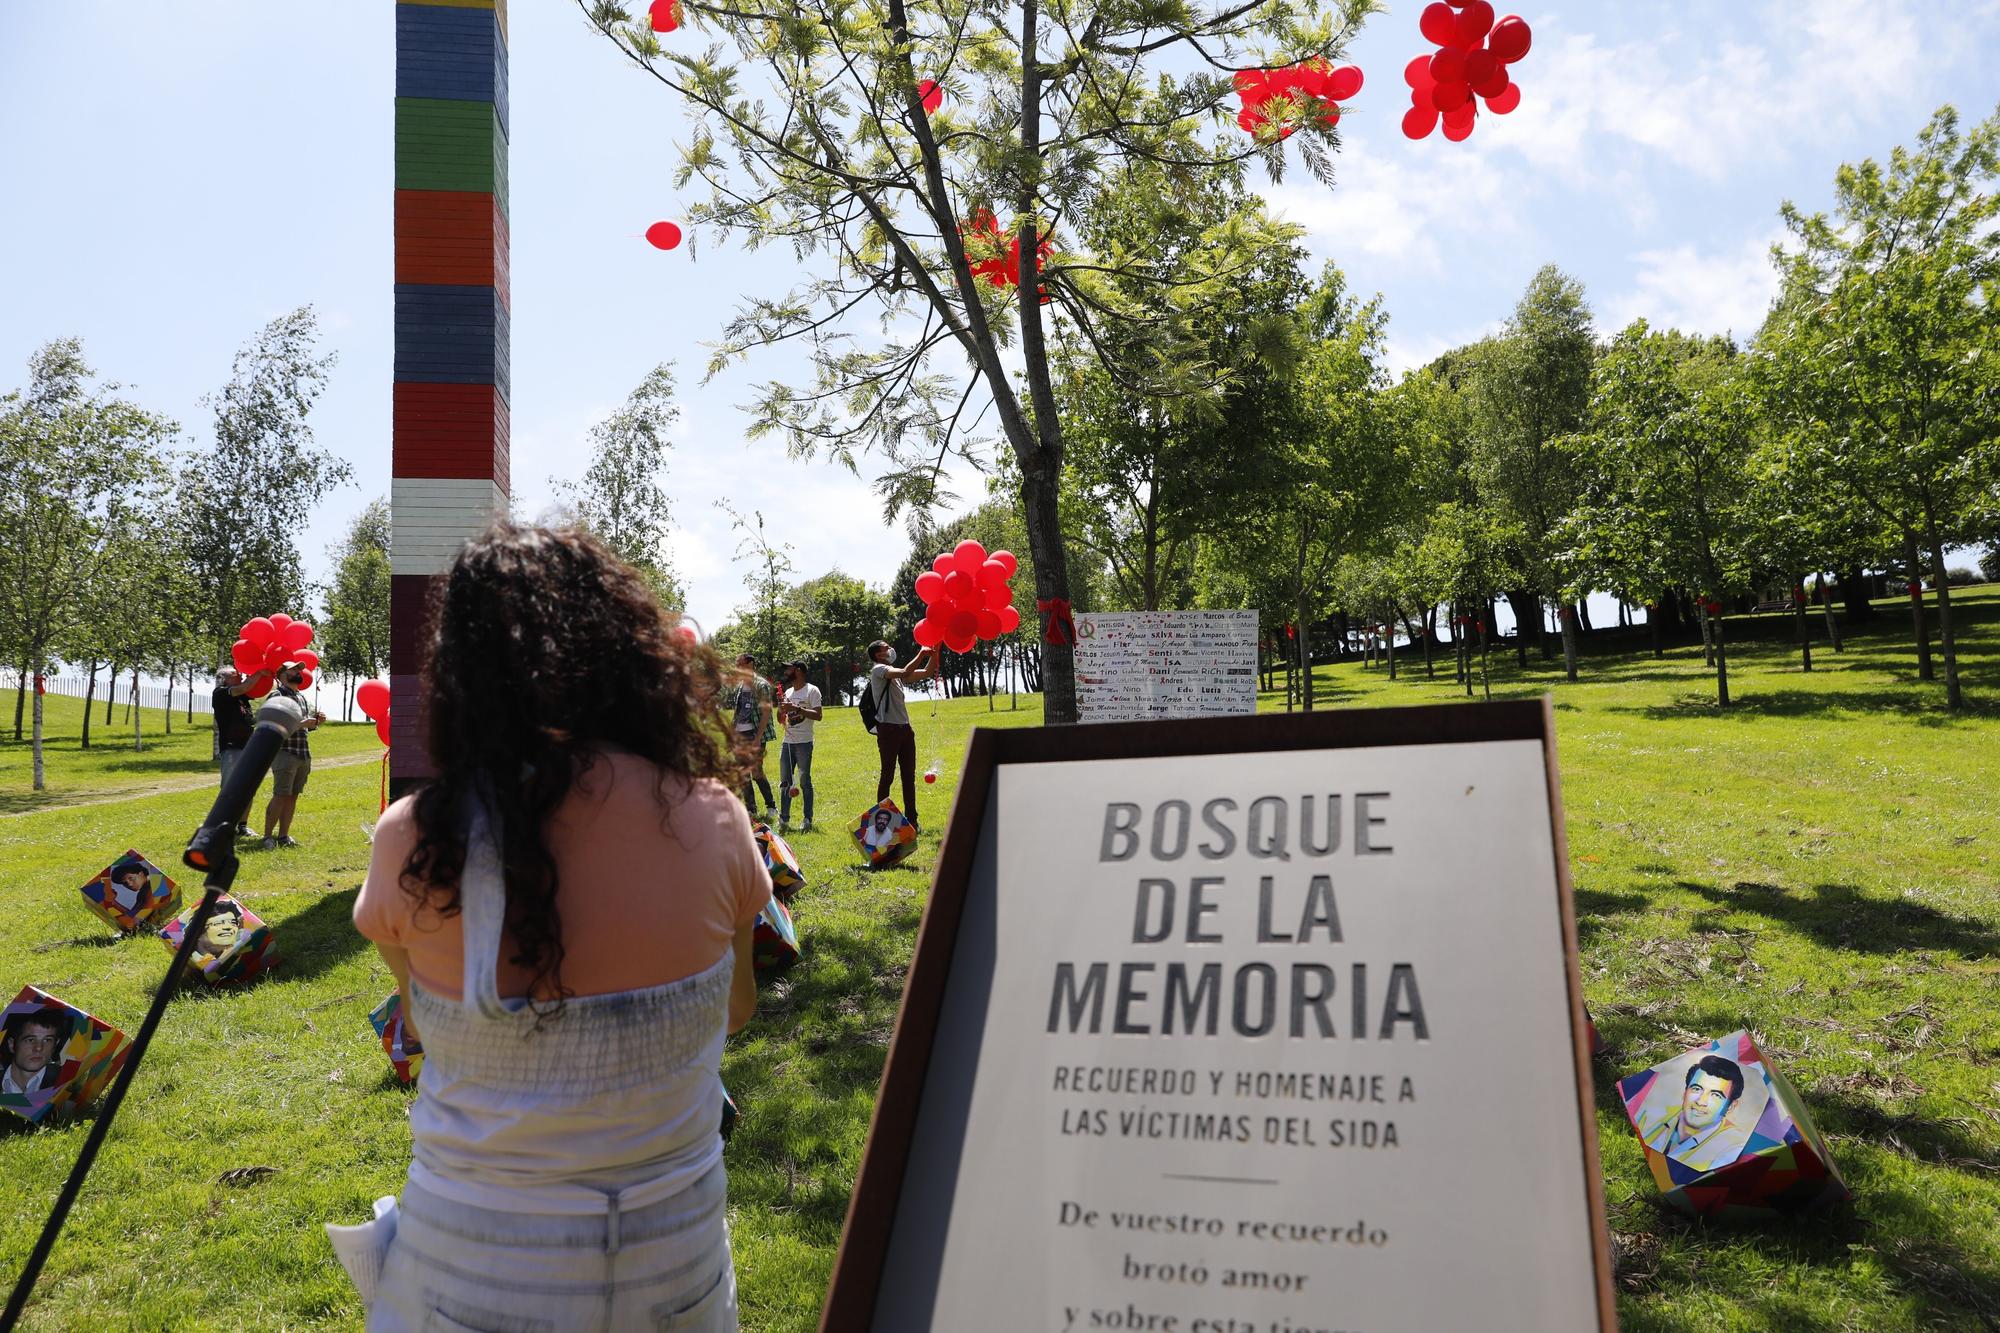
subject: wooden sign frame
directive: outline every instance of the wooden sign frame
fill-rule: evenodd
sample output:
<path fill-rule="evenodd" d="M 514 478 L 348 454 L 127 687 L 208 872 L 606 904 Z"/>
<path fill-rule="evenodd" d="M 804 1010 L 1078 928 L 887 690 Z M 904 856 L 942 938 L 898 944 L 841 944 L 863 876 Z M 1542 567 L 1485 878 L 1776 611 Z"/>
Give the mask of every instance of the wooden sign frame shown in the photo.
<path fill-rule="evenodd" d="M 1529 740 L 1543 747 L 1576 1077 L 1577 1108 L 1587 1187 L 1598 1320 L 1601 1333 L 1617 1333 L 1610 1241 L 1599 1159 L 1588 1031 L 1585 1019 L 1551 700 L 1531 700 L 1198 719 L 973 731 L 923 919 L 819 1328 L 824 1333 L 852 1333 L 872 1327 L 977 848 L 981 842 L 994 775 L 999 766 L 1078 761 Z"/>

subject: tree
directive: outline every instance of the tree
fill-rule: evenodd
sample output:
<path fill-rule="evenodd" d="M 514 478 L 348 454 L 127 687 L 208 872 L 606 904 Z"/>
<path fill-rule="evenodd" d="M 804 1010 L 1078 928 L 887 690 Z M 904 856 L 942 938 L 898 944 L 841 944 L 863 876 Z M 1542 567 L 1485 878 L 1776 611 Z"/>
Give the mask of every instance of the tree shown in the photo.
<path fill-rule="evenodd" d="M 1921 558 L 1928 557 L 1936 599 L 1948 707 L 1963 707 L 1945 551 L 1975 535 L 1976 514 L 2000 470 L 2000 430 L 1996 430 L 1996 388 L 2000 388 L 2000 331 L 1992 306 L 2000 273 L 2000 197 L 1989 187 L 2000 170 L 2000 113 L 1962 134 L 1956 111 L 1947 105 L 1920 132 L 1916 150 L 1894 149 L 1886 170 L 1871 158 L 1836 173 L 1834 214 L 1807 214 L 1787 202 L 1782 214 L 1797 249 L 1777 254 L 1786 292 L 1760 340 L 1776 410 L 1810 445 L 1851 502 L 1870 511 L 1903 539 L 1920 651 L 1925 643 L 1920 578 Z"/>
<path fill-rule="evenodd" d="M 888 596 L 837 569 L 798 585 L 788 594 L 800 617 L 800 653 L 808 659 L 818 661 L 830 690 L 852 697 L 858 670 L 866 661 L 865 646 L 888 633 L 893 612 Z"/>
<path fill-rule="evenodd" d="M 160 453 L 176 429 L 173 423 L 115 395 L 117 385 L 95 385 L 78 340 L 69 337 L 46 344 L 30 357 L 28 385 L 0 399 L 0 556 L 6 567 L 0 578 L 0 623 L 6 626 L 22 686 L 49 666 L 54 648 L 72 634 L 91 601 L 91 589 L 115 558 L 113 539 L 119 535 L 127 505 L 164 473 Z M 34 694 L 32 738 L 33 790 L 45 790 L 43 698 Z M 17 704 L 16 737 L 20 734 L 20 710 Z"/>
<path fill-rule="evenodd" d="M 1749 585 L 1756 528 L 1750 510 L 1755 404 L 1735 348 L 1727 339 L 1691 337 L 1674 331 L 1652 332 L 1641 319 L 1622 332 L 1597 363 L 1588 433 L 1560 443 L 1575 475 L 1584 480 L 1575 507 L 1558 526 L 1555 565 L 1571 554 L 1576 570 L 1617 572 L 1620 588 L 1658 580 L 1694 588 L 1707 604 L 1723 602 Z M 1730 703 L 1722 619 L 1715 615 L 1713 625 L 1718 704 Z"/>
<path fill-rule="evenodd" d="M 1589 405 L 1594 344 L 1590 315 L 1581 285 L 1550 264 L 1533 277 L 1501 337 L 1488 344 L 1474 363 L 1472 388 L 1486 489 L 1510 511 L 1523 543 L 1517 560 L 1527 587 L 1509 600 L 1513 603 L 1520 666 L 1526 667 L 1530 611 L 1539 630 L 1544 603 L 1563 606 L 1562 635 L 1568 679 L 1576 678 L 1575 626 L 1556 566 L 1555 525 L 1573 508 L 1578 480 L 1558 440 L 1582 428 Z"/>
<path fill-rule="evenodd" d="M 1184 204 L 1212 186 L 1215 169 L 1257 152 L 1278 169 L 1280 131 L 1291 127 L 1307 167 L 1326 180 L 1338 135 L 1314 98 L 1278 98 L 1259 139 L 1200 132 L 1228 116 L 1234 69 L 1338 54 L 1375 0 L 1244 2 L 1201 15 L 1185 4 L 963 0 L 806 8 L 763 0 L 685 0 L 684 13 L 720 40 L 697 55 L 678 37 L 664 43 L 613 0 L 579 0 L 580 9 L 625 55 L 674 93 L 696 121 L 682 154 L 681 181 L 698 178 L 711 192 L 688 218 L 750 246 L 782 242 L 808 274 L 794 291 L 749 301 L 724 330 L 715 365 L 778 342 L 802 341 L 813 369 L 810 386 L 764 385 L 753 430 L 779 434 L 797 454 L 831 456 L 853 467 L 860 452 L 878 448 L 887 464 L 880 484 L 891 514 L 935 496 L 939 460 L 954 451 L 984 462 L 989 444 L 972 433 L 988 411 L 1017 473 L 1039 600 L 1073 600 L 1059 506 L 1065 437 L 1051 369 L 1048 308 L 1092 345 L 1103 328 L 1152 317 L 1104 279 L 1111 272 L 1146 270 L 1147 255 L 1066 257 L 1055 250 L 1059 228 L 1086 214 L 1125 162 L 1153 162 Z M 1071 649 L 1046 646 L 1045 717 L 1060 724 L 1076 720 Z M 857 343 L 848 323 L 873 315 L 885 331 L 873 345 Z M 944 99 L 933 119 L 919 84 L 936 79 Z M 937 354 L 949 348 L 963 358 L 961 375 L 937 368 Z"/>
<path fill-rule="evenodd" d="M 749 583 L 751 601 L 738 609 L 738 621 L 716 634 L 719 642 L 756 656 L 761 671 L 772 672 L 776 663 L 790 655 L 803 623 L 797 607 L 788 597 L 790 589 L 784 578 L 793 571 L 790 543 L 772 543 L 767 534 L 761 510 L 745 516 L 720 499 L 716 506 L 728 514 L 740 540 L 734 558 L 753 561 L 755 568 Z"/>
<path fill-rule="evenodd" d="M 672 428 L 680 417 L 671 363 L 662 363 L 649 372 L 620 408 L 590 429 L 590 461 L 579 483 L 555 482 L 556 493 L 565 499 L 577 523 L 591 532 L 643 576 L 663 606 L 677 610 L 683 605 L 684 593 L 675 575 L 667 545 L 671 524 L 671 503 L 663 485 Z"/>
<path fill-rule="evenodd" d="M 206 403 L 215 413 L 211 449 L 185 457 L 178 472 L 175 500 L 180 548 L 198 591 L 193 618 L 218 662 L 246 619 L 282 610 L 303 611 L 306 588 L 295 534 L 303 529 L 323 497 L 351 477 L 351 467 L 337 456 L 317 450 L 308 418 L 336 357 L 315 354 L 316 317 L 308 305 L 269 322 L 234 356 L 230 381 Z"/>
<path fill-rule="evenodd" d="M 388 665 L 391 614 L 390 513 L 387 503 L 379 498 L 370 502 L 354 519 L 341 543 L 335 549 L 333 578 L 327 590 L 320 629 L 322 674 L 338 674 L 351 682 L 375 677 Z"/>

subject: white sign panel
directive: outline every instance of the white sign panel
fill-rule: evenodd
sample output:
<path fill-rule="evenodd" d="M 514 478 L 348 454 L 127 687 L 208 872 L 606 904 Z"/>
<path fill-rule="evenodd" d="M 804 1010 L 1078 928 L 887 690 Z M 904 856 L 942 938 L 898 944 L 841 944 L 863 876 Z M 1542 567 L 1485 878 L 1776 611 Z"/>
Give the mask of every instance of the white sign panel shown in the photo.
<path fill-rule="evenodd" d="M 1573 976 L 1542 741 L 1508 740 L 1016 763 L 993 767 L 890 1240 L 870 1326 L 884 1330 L 1152 1330 L 1156 1333 L 1418 1333 L 1473 1328 L 1600 1329 L 1609 1301 L 1582 1064 L 1573 1020 Z"/>
<path fill-rule="evenodd" d="M 1258 615 L 1255 611 L 1176 611 L 1172 612 L 1089 613 L 1076 615 L 1075 673 L 1079 714 L 1083 722 L 1110 722 L 1254 713 L 1256 704 Z"/>

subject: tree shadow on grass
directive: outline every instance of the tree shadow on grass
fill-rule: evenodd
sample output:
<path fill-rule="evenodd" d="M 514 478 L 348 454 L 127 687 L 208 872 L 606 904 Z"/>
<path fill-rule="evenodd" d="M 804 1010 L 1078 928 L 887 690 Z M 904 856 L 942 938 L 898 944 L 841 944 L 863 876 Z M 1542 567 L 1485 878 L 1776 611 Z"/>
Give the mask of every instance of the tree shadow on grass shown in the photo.
<path fill-rule="evenodd" d="M 1795 894 L 1773 885 L 1745 882 L 1726 888 L 1678 879 L 1674 885 L 1728 910 L 1750 913 L 1809 937 L 1825 947 L 1872 954 L 1890 954 L 1914 950 L 1948 950 L 1969 959 L 1987 958 L 2000 951 L 2000 932 L 1986 922 L 1945 912 L 1918 902 L 1871 898 L 1852 885 L 1828 883 L 1813 886 L 1807 893 Z"/>
<path fill-rule="evenodd" d="M 337 966 L 356 953 L 369 948 L 369 941 L 355 929 L 352 919 L 353 906 L 359 888 L 327 893 L 301 912 L 271 922 L 282 957 L 275 975 L 283 981 L 307 981 Z"/>
<path fill-rule="evenodd" d="M 1805 1096 L 1818 1126 L 1826 1135 L 1866 1140 L 1883 1149 L 1905 1155 L 1922 1162 L 1961 1171 L 1981 1180 L 2000 1179 L 2000 1156 L 1970 1132 L 1974 1122 L 1964 1119 L 1947 1119 L 1889 1110 L 1870 1097 L 1829 1087 L 1823 1081 Z"/>
<path fill-rule="evenodd" d="M 1678 720 L 1751 722 L 1770 717 L 1825 717 L 1845 715 L 1894 716 L 1927 727 L 1954 727 L 1978 717 L 1993 715 L 2000 710 L 1974 696 L 1960 714 L 1945 710 L 1941 685 L 1934 695 L 1927 693 L 1929 686 L 1914 685 L 1908 689 L 1859 691 L 1837 690 L 1824 692 L 1793 689 L 1738 689 L 1728 707 L 1717 705 L 1712 691 L 1681 695 L 1669 704 L 1613 705 L 1606 711 L 1664 721 Z"/>

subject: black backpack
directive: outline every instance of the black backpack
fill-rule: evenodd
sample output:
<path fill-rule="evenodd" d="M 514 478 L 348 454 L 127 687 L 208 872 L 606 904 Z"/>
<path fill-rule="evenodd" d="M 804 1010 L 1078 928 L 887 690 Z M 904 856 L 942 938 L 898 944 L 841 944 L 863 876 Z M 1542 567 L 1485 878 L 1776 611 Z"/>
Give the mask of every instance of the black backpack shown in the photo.
<path fill-rule="evenodd" d="M 864 729 L 871 734 L 876 733 L 878 724 L 877 703 L 873 687 L 872 675 L 858 702 L 858 712 Z"/>

